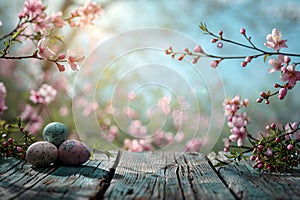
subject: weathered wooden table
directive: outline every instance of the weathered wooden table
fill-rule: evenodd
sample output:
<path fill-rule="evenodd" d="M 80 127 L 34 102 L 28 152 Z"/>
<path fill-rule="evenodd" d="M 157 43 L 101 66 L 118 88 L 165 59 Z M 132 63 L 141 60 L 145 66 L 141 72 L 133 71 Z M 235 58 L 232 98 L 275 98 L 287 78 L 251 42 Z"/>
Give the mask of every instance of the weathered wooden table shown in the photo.
<path fill-rule="evenodd" d="M 108 160 L 104 155 L 96 154 L 94 160 L 89 161 L 80 167 L 54 166 L 46 168 L 38 168 L 15 159 L 5 159 L 0 160 L 0 199 L 24 199 L 28 200 L 39 199 L 131 199 L 251 199 L 300 199 L 300 169 L 296 169 L 287 174 L 260 174 L 251 168 L 248 163 L 231 164 L 225 167 L 219 168 L 214 168 L 211 161 L 206 157 L 200 154 L 194 153 L 181 153 L 161 152 L 145 153 L 113 152 L 116 156 Z"/>

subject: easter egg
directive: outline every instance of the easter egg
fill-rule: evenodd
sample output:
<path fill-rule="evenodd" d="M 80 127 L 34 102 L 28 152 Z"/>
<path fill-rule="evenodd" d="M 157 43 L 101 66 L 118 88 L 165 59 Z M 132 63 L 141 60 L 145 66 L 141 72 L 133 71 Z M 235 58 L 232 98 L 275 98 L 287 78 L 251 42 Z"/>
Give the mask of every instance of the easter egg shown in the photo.
<path fill-rule="evenodd" d="M 43 133 L 44 140 L 49 142 L 57 146 L 57 147 L 68 138 L 68 131 L 67 127 L 63 124 L 59 122 L 53 122 L 51 123 L 50 123 L 44 128 Z"/>
<path fill-rule="evenodd" d="M 58 157 L 58 150 L 56 146 L 46 141 L 39 141 L 41 142 L 36 142 L 30 145 L 27 150 L 26 153 L 26 158 L 27 162 L 35 166 L 40 166 L 40 167 L 44 166 L 48 166 L 56 161 Z"/>
<path fill-rule="evenodd" d="M 82 164 L 89 160 L 91 153 L 90 154 L 90 149 L 83 143 L 79 141 L 75 140 L 65 140 L 59 147 L 59 159 L 62 164 L 75 166 L 78 165 Z"/>

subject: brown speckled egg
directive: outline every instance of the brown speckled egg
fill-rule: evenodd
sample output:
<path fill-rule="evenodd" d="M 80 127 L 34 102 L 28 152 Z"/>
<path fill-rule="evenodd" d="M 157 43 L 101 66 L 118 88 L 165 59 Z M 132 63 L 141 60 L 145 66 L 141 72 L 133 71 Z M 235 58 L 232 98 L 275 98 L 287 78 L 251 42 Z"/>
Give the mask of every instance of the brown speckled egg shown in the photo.
<path fill-rule="evenodd" d="M 43 167 L 44 166 L 48 166 L 56 161 L 58 157 L 58 150 L 56 146 L 46 141 L 39 141 L 41 142 L 36 142 L 30 145 L 27 150 L 26 153 L 26 158 L 27 162 L 35 166 Z"/>
<path fill-rule="evenodd" d="M 75 140 L 65 140 L 59 147 L 59 160 L 60 160 L 62 164 L 75 166 L 78 165 L 82 164 L 89 160 L 91 153 L 90 154 L 90 149 L 83 143 L 79 141 Z"/>

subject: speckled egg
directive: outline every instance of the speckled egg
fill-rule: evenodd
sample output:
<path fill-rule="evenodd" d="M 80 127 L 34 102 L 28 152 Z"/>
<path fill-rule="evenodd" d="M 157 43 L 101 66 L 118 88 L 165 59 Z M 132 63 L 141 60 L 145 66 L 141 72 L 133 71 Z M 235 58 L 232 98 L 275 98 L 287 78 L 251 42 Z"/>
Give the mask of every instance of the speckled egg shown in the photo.
<path fill-rule="evenodd" d="M 89 160 L 91 153 L 90 154 L 90 149 L 83 143 L 79 141 L 75 140 L 65 140 L 59 147 L 59 160 L 60 160 L 62 164 L 75 166 L 78 165 L 82 164 Z"/>
<path fill-rule="evenodd" d="M 27 150 L 26 153 L 26 158 L 27 162 L 35 166 L 43 167 L 44 166 L 48 166 L 56 161 L 58 157 L 58 150 L 56 146 L 46 141 L 39 141 L 41 142 L 36 142 L 30 145 Z"/>
<path fill-rule="evenodd" d="M 44 128 L 43 133 L 44 140 L 45 140 L 57 146 L 57 147 L 68 138 L 68 131 L 67 127 L 63 124 L 59 122 L 53 122 L 51 123 L 50 123 Z"/>

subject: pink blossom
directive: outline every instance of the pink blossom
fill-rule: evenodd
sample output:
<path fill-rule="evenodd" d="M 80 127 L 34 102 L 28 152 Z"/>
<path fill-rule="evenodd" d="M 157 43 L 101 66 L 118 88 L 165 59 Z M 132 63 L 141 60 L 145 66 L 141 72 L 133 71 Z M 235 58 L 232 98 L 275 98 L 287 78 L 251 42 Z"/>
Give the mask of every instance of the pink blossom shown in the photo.
<path fill-rule="evenodd" d="M 24 4 L 24 8 L 23 13 L 19 13 L 24 16 L 28 16 L 30 20 L 35 18 L 42 13 L 45 9 L 41 0 L 27 0 Z"/>
<path fill-rule="evenodd" d="M 57 12 L 59 13 L 52 13 L 50 17 L 50 19 L 54 26 L 59 27 L 57 28 L 62 28 L 65 24 L 65 22 L 62 17 L 62 12 Z"/>
<path fill-rule="evenodd" d="M 237 146 L 242 146 L 244 143 L 246 136 L 247 138 L 247 133 L 245 127 L 239 127 L 241 128 L 235 127 L 234 126 L 231 130 L 231 135 L 229 137 L 230 140 L 236 142 L 237 144 Z"/>
<path fill-rule="evenodd" d="M 3 111 L 7 109 L 7 107 L 5 103 L 5 98 L 7 93 L 5 85 L 4 86 L 3 82 L 0 82 L 0 116 L 3 112 Z"/>
<path fill-rule="evenodd" d="M 139 140 L 135 139 L 131 140 L 127 138 L 124 141 L 124 148 L 129 151 L 134 152 L 138 152 L 149 151 L 153 150 L 153 147 L 151 145 L 149 140 L 145 140 L 143 139 Z"/>
<path fill-rule="evenodd" d="M 276 71 L 280 71 L 282 66 L 283 66 L 284 62 L 285 62 L 284 59 L 285 56 L 284 56 L 280 54 L 276 60 L 275 58 L 269 59 L 268 64 L 272 66 L 273 67 L 269 69 L 269 73 L 272 73 Z"/>
<path fill-rule="evenodd" d="M 185 149 L 186 152 L 199 152 L 202 145 L 202 141 L 199 139 L 195 138 L 187 142 Z"/>
<path fill-rule="evenodd" d="M 41 13 L 34 21 L 33 19 L 34 28 L 36 32 L 40 32 L 43 36 L 46 36 L 47 32 L 51 30 L 53 28 L 50 25 L 51 20 L 49 19 L 51 18 L 47 17 L 46 13 Z"/>
<path fill-rule="evenodd" d="M 39 40 L 38 45 L 38 51 L 37 55 L 42 58 L 47 59 L 48 59 L 56 55 L 58 51 L 58 47 L 53 44 L 55 43 L 48 38 L 43 38 Z"/>
<path fill-rule="evenodd" d="M 272 48 L 276 51 L 278 51 L 282 48 L 287 48 L 288 46 L 286 44 L 287 40 L 283 40 L 281 39 L 282 37 L 281 33 L 275 28 L 272 30 L 272 33 L 267 35 L 266 39 L 268 40 L 265 43 L 266 46 L 270 48 Z"/>
<path fill-rule="evenodd" d="M 69 21 L 71 27 L 83 27 L 89 25 L 93 25 L 93 21 L 100 17 L 104 12 L 104 11 L 99 4 L 98 6 L 95 2 L 91 2 L 87 1 L 84 6 L 76 10 L 71 13 L 72 17 L 72 18 L 79 17 L 79 20 L 75 22 L 73 22 Z"/>
<path fill-rule="evenodd" d="M 0 26 L 4 25 L 3 24 L 1 20 L 0 21 Z"/>
<path fill-rule="evenodd" d="M 67 50 L 68 58 L 67 60 L 70 65 L 72 70 L 78 70 L 78 62 L 80 62 L 86 57 L 83 54 L 81 49 L 78 49 L 74 50 Z"/>
<path fill-rule="evenodd" d="M 295 66 L 297 65 L 293 64 L 291 65 L 290 65 L 286 67 L 282 67 L 281 69 L 282 75 L 281 74 L 280 79 L 284 82 L 288 81 L 288 86 L 292 87 L 296 85 L 296 81 L 300 80 L 300 73 L 299 71 L 295 71 Z"/>
<path fill-rule="evenodd" d="M 171 98 L 169 97 L 164 96 L 163 98 L 162 96 L 162 98 L 158 100 L 158 105 L 161 109 L 166 116 L 169 112 L 170 114 L 171 109 L 170 106 Z"/>
<path fill-rule="evenodd" d="M 133 136 L 140 137 L 146 136 L 145 135 L 147 132 L 148 131 L 146 126 L 143 126 L 141 121 L 139 120 L 135 120 L 129 125 L 128 129 L 129 133 L 133 135 Z"/>

